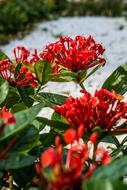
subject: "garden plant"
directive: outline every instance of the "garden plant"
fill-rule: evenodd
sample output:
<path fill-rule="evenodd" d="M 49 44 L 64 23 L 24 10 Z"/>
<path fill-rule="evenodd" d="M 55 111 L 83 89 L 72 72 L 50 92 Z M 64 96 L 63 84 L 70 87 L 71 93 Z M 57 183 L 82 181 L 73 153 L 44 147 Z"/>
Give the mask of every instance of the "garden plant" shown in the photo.
<path fill-rule="evenodd" d="M 0 51 L 0 189 L 21 190 L 99 190 L 126 190 L 127 162 L 127 104 L 125 100 L 125 94 L 127 90 L 127 64 L 121 65 L 105 80 L 100 89 L 96 89 L 93 95 L 86 88 L 87 78 L 93 76 L 95 72 L 106 64 L 106 60 L 104 57 L 105 48 L 94 40 L 92 36 L 76 36 L 75 38 L 67 37 L 62 37 L 54 43 L 48 44 L 42 51 L 38 53 L 36 48 L 33 53 L 24 47 L 19 46 L 14 49 L 12 60 L 4 52 Z M 58 82 L 73 82 L 80 86 L 81 90 L 81 96 L 77 97 L 67 96 L 60 94 L 46 92 L 45 88 L 49 83 Z M 45 108 L 51 109 L 53 113 L 49 119 L 44 117 L 39 113 Z M 50 125 L 50 130 L 45 132 L 46 127 Z"/>

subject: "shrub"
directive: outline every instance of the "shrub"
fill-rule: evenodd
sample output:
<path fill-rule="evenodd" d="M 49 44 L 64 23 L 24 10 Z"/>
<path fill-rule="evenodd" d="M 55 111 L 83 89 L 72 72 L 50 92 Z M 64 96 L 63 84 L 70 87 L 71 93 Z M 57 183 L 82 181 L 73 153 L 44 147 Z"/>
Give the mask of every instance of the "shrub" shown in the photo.
<path fill-rule="evenodd" d="M 57 14 L 58 9 L 60 11 L 62 11 L 64 9 L 66 2 L 66 0 L 63 0 L 61 4 L 60 2 L 62 1 L 59 1 L 59 4 L 57 0 L 36 0 L 38 1 L 30 0 L 14 0 L 6 1 L 7 0 L 0 2 L 0 43 L 5 42 L 7 41 L 9 36 L 15 36 L 19 31 L 20 33 L 28 30 L 34 22 L 38 22 L 39 20 L 44 19 L 50 18 L 50 15 Z"/>
<path fill-rule="evenodd" d="M 7 55 L 0 51 L 0 189 L 7 187 L 11 190 L 42 190 L 96 190 L 100 189 L 107 190 L 126 190 L 127 186 L 124 182 L 127 174 L 127 104 L 124 100 L 124 95 L 127 91 L 127 63 L 118 67 L 105 81 L 103 85 L 92 94 L 86 89 L 86 79 L 94 74 L 98 69 L 106 64 L 103 54 L 105 50 L 103 46 L 95 41 L 92 37 L 77 36 L 73 39 L 69 37 L 62 37 L 56 42 L 48 45 L 38 54 L 36 48 L 33 53 L 24 47 L 19 46 L 14 49 L 14 56 L 11 61 Z M 81 89 L 82 96 L 76 98 L 62 95 L 50 92 L 43 92 L 46 84 L 55 82 L 75 82 Z M 50 118 L 44 118 L 39 112 L 46 107 L 50 108 L 53 112 Z M 50 126 L 50 130 L 47 134 L 44 129 L 46 125 Z M 122 134 L 125 135 L 121 141 L 117 136 Z M 108 142 L 108 146 L 104 147 L 101 143 Z"/>

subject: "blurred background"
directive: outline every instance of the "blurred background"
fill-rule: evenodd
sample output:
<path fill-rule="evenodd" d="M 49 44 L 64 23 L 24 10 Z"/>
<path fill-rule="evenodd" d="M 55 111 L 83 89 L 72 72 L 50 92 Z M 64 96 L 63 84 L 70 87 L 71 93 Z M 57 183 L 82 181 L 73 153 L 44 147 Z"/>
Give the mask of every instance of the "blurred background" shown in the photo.
<path fill-rule="evenodd" d="M 54 19 L 58 19 L 59 16 L 83 16 L 87 15 L 92 16 L 108 16 L 112 17 L 125 16 L 127 15 L 127 0 L 0 0 L 0 44 L 2 44 L 7 43 L 9 39 L 16 36 L 21 38 L 23 36 L 28 32 L 30 31 L 34 24 L 41 21 Z"/>
<path fill-rule="evenodd" d="M 86 81 L 86 85 L 88 89 L 93 92 L 96 88 L 100 87 L 104 80 L 108 77 L 111 72 L 121 64 L 127 62 L 127 0 L 0 0 L 0 48 L 11 57 L 13 56 L 13 48 L 19 45 L 23 45 L 24 46 L 32 51 L 35 48 L 37 48 L 39 53 L 47 43 L 55 42 L 60 36 L 69 36 L 73 37 L 76 35 L 86 35 L 84 36 L 92 35 L 98 42 L 103 44 L 106 49 L 105 56 L 107 63 L 105 67 L 100 70 L 91 78 Z M 73 84 L 60 84 L 58 85 L 54 83 L 48 86 L 46 90 L 51 91 L 66 93 L 74 95 L 77 95 L 79 91 L 78 87 Z"/>

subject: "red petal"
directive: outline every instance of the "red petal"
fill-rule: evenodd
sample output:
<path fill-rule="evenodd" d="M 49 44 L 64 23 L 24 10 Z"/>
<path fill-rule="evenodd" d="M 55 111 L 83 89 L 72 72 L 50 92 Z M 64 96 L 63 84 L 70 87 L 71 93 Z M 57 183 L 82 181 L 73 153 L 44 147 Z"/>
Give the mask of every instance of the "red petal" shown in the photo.
<path fill-rule="evenodd" d="M 41 163 L 44 168 L 48 167 L 48 166 L 52 165 L 55 159 L 56 154 L 55 153 L 54 149 L 52 148 L 47 149 L 43 154 L 42 152 L 41 159 Z"/>
<path fill-rule="evenodd" d="M 67 144 L 72 144 L 76 139 L 77 141 L 77 135 L 76 130 L 72 129 L 69 129 L 65 131 L 64 135 L 64 139 Z"/>

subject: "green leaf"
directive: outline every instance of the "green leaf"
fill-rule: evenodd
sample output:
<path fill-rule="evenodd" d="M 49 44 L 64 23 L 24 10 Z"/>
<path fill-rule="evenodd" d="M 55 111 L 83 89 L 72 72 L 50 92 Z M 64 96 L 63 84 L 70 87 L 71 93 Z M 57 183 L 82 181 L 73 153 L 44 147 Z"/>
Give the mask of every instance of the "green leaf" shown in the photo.
<path fill-rule="evenodd" d="M 124 146 L 120 146 L 117 148 L 111 151 L 113 152 L 109 155 L 114 159 L 115 158 L 119 158 L 118 157 L 120 154 L 120 152 L 121 154 L 124 149 L 125 151 L 126 145 Z"/>
<path fill-rule="evenodd" d="M 54 104 L 61 105 L 65 104 L 65 103 L 67 96 L 65 96 L 57 94 L 44 92 L 42 93 L 37 94 L 50 102 Z"/>
<path fill-rule="evenodd" d="M 5 168 L 6 170 L 15 169 L 22 168 L 33 164 L 35 160 L 35 157 L 33 156 L 18 152 L 12 152 L 14 153 L 10 153 L 8 159 L 7 158 Z"/>
<path fill-rule="evenodd" d="M 27 63 L 23 63 L 22 61 L 21 65 L 22 64 L 27 68 L 29 68 L 27 69 L 33 73 L 35 72 L 34 67 L 34 66 L 30 64 L 28 65 Z"/>
<path fill-rule="evenodd" d="M 36 62 L 34 69 L 35 69 L 35 73 L 37 77 L 37 78 L 41 85 L 44 85 L 45 84 L 50 80 L 51 76 L 49 75 L 52 71 L 52 69 L 50 65 L 50 64 L 45 61 L 40 61 Z"/>
<path fill-rule="evenodd" d="M 52 130 L 48 133 L 44 133 L 40 135 L 40 140 L 42 144 L 42 146 L 47 147 L 48 147 L 54 144 L 55 140 L 55 138 L 57 135 L 58 134 L 54 131 Z"/>
<path fill-rule="evenodd" d="M 55 73 L 49 75 L 52 76 L 51 81 L 60 82 L 69 82 L 76 79 L 78 76 L 78 74 L 74 72 L 63 70 L 62 72 L 54 74 Z"/>
<path fill-rule="evenodd" d="M 54 73 L 49 75 L 52 75 L 50 76 L 56 77 L 60 76 L 61 78 L 61 76 L 64 77 L 69 76 L 73 78 L 77 77 L 79 75 L 77 73 L 70 71 L 62 71 L 62 72 L 54 74 Z"/>
<path fill-rule="evenodd" d="M 37 117 L 37 119 L 39 122 L 43 122 L 42 123 L 47 125 L 51 127 L 51 129 L 52 129 L 58 132 L 58 133 L 62 133 L 70 127 L 70 125 L 66 123 L 60 121 L 50 120 L 46 118 L 41 117 Z"/>
<path fill-rule="evenodd" d="M 54 104 L 49 101 L 43 97 L 39 95 L 35 96 L 36 97 L 32 96 L 30 97 L 32 98 L 37 102 L 45 104 L 45 107 L 49 107 L 53 109 L 54 109 Z"/>
<path fill-rule="evenodd" d="M 80 71 L 78 75 L 79 81 L 82 81 L 82 83 L 87 74 L 87 71 L 86 70 L 82 70 L 81 73 Z"/>
<path fill-rule="evenodd" d="M 22 100 L 27 107 L 31 107 L 33 103 L 33 99 L 32 99 L 28 96 L 33 95 L 34 95 L 34 88 L 30 86 L 20 86 L 22 87 L 17 87 L 19 93 Z M 22 67 L 22 63 L 18 63 L 18 64 L 15 69 L 15 78 L 19 75 L 21 67 Z M 26 76 L 23 74 L 21 76 L 20 74 L 20 79 L 22 79 Z"/>
<path fill-rule="evenodd" d="M 7 97 L 9 90 L 8 82 L 7 81 L 2 79 L 1 77 L 0 80 L 0 105 L 4 102 Z"/>
<path fill-rule="evenodd" d="M 26 131 L 25 132 L 18 140 L 17 138 L 17 142 L 16 145 L 13 150 L 15 151 L 26 152 L 30 151 L 34 146 L 35 148 L 37 141 L 38 143 L 39 137 L 39 132 L 34 126 L 30 126 L 30 128 Z"/>
<path fill-rule="evenodd" d="M 8 57 L 1 49 L 0 51 L 0 61 L 3 60 L 8 59 Z"/>
<path fill-rule="evenodd" d="M 28 187 L 30 184 L 31 182 L 32 184 L 33 179 L 36 174 L 36 172 L 34 168 L 34 164 L 31 165 L 26 167 L 25 167 L 12 170 L 11 173 L 15 182 L 18 186 L 18 188 L 19 190 L 22 189 L 23 186 L 23 189 L 28 189 Z"/>
<path fill-rule="evenodd" d="M 34 102 L 32 98 L 28 97 L 31 95 L 34 95 L 34 88 L 30 86 L 26 86 L 22 87 L 18 87 L 18 91 L 22 100 L 27 107 L 31 107 L 33 103 Z"/>
<path fill-rule="evenodd" d="M 15 115 L 14 113 L 15 120 L 16 118 L 16 123 L 12 125 L 8 126 L 8 124 L 4 129 L 3 135 L 0 137 L 0 141 L 2 141 L 15 135 L 16 134 L 21 133 L 19 132 L 23 130 L 23 129 L 27 128 L 29 124 L 31 124 L 34 119 L 35 119 L 37 115 L 44 105 L 40 104 L 39 104 L 37 105 L 36 105 L 26 110 L 18 112 Z"/>
<path fill-rule="evenodd" d="M 67 122 L 65 118 L 61 115 L 54 111 L 52 115 L 52 118 L 50 119 L 57 121 L 59 121 L 67 124 Z"/>
<path fill-rule="evenodd" d="M 11 107 L 11 111 L 13 114 L 20 111 L 27 109 L 26 105 L 22 102 L 20 103 L 18 103 Z"/>
<path fill-rule="evenodd" d="M 72 77 L 68 76 L 64 77 L 57 77 L 51 78 L 51 81 L 56 82 L 71 82 L 73 80 Z"/>
<path fill-rule="evenodd" d="M 127 174 L 127 156 L 123 156 L 122 158 L 112 161 L 109 165 L 105 166 L 102 166 L 95 170 L 95 172 L 93 174 L 92 178 L 96 179 L 100 179 L 102 178 L 107 179 L 105 178 L 115 179 L 113 180 L 118 179 L 123 176 Z"/>
<path fill-rule="evenodd" d="M 112 180 L 106 180 L 108 179 L 104 180 L 100 179 L 102 180 L 94 179 L 93 180 L 89 180 L 89 181 L 83 183 L 83 190 L 99 190 L 97 189 L 102 190 L 125 190 L 127 189 L 127 185 L 122 183 L 123 182 Z"/>
<path fill-rule="evenodd" d="M 101 143 L 102 142 L 113 144 L 117 146 L 119 144 L 116 144 L 116 142 L 113 137 L 114 136 L 106 135 L 105 137 L 101 139 Z"/>
<path fill-rule="evenodd" d="M 120 66 L 107 78 L 102 87 L 103 88 L 110 90 L 114 90 L 118 93 L 120 94 L 124 94 L 127 90 L 127 63 L 124 63 L 126 64 Z"/>
<path fill-rule="evenodd" d="M 5 103 L 7 108 L 11 108 L 13 106 L 18 103 L 20 103 L 20 98 L 17 88 L 11 87 L 10 85 L 9 90 Z"/>
<path fill-rule="evenodd" d="M 122 145 L 127 142 L 127 135 L 122 141 L 121 143 Z"/>

